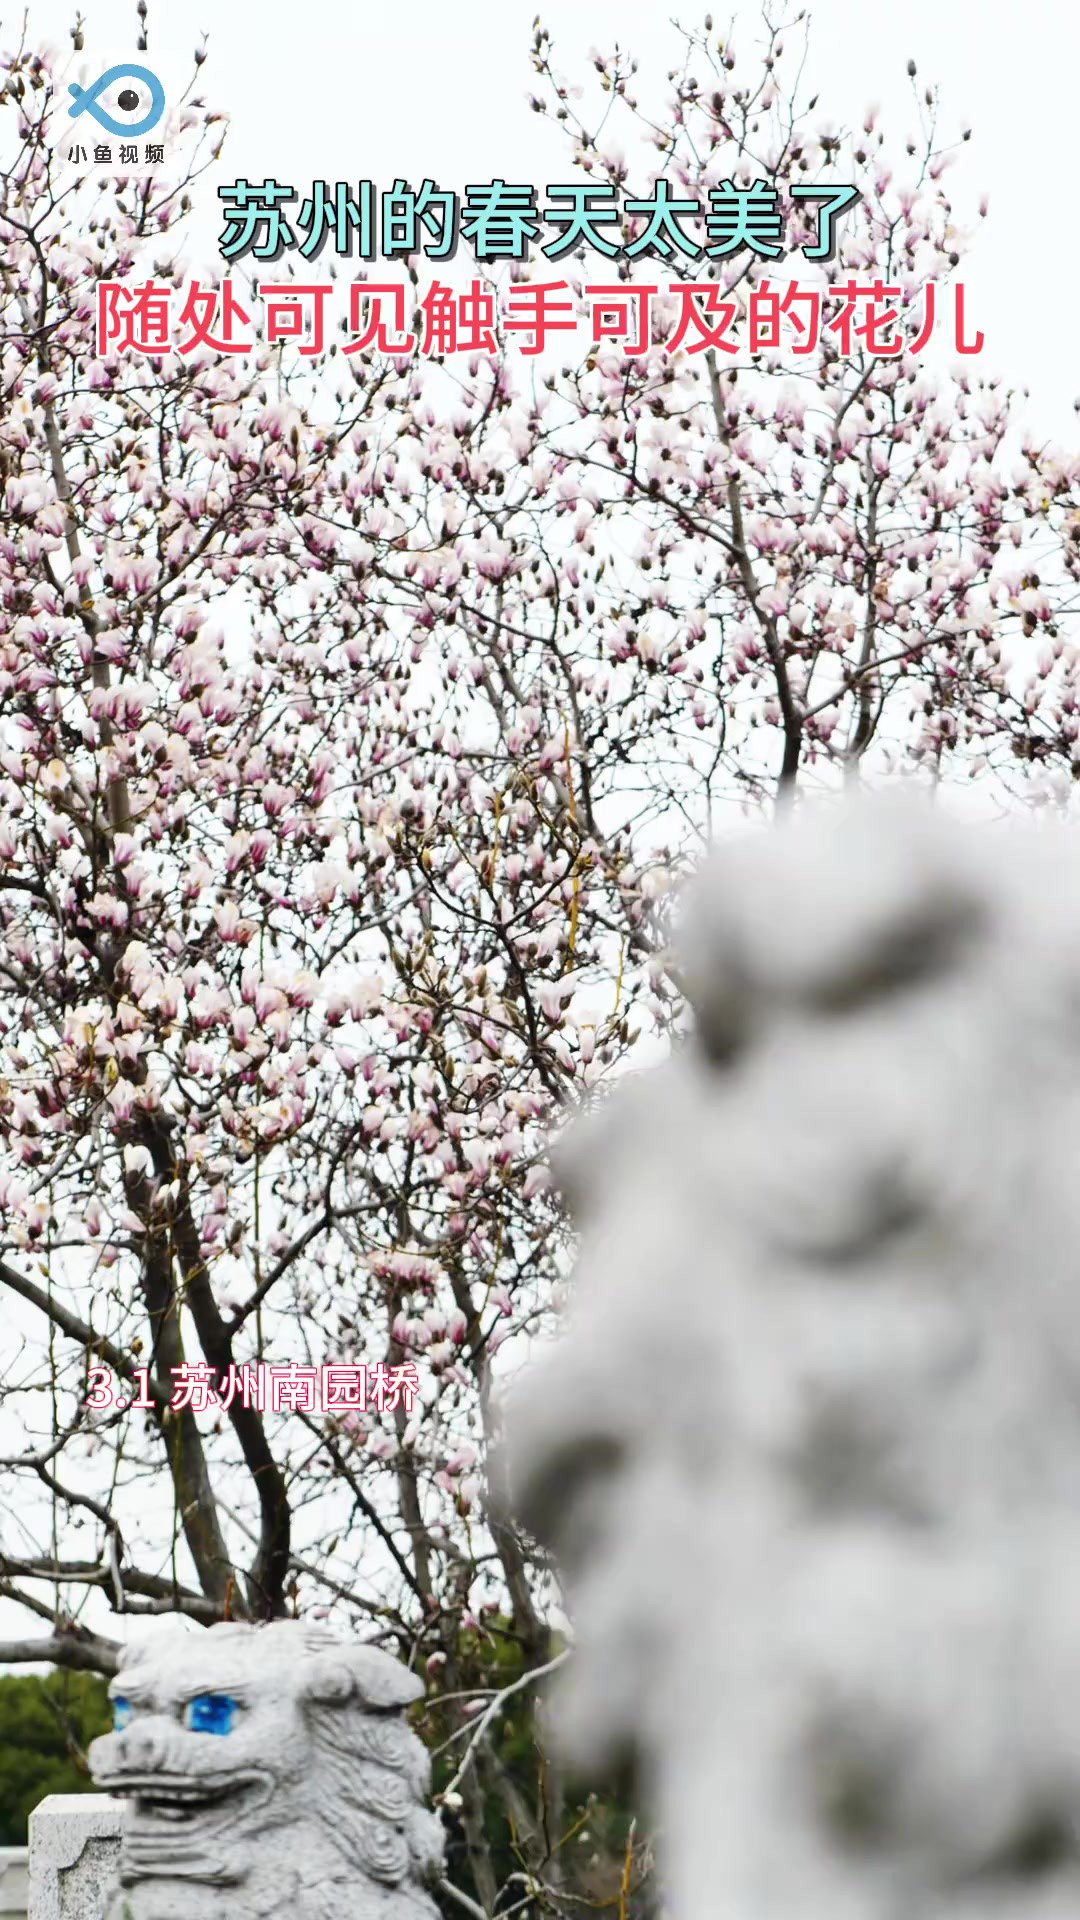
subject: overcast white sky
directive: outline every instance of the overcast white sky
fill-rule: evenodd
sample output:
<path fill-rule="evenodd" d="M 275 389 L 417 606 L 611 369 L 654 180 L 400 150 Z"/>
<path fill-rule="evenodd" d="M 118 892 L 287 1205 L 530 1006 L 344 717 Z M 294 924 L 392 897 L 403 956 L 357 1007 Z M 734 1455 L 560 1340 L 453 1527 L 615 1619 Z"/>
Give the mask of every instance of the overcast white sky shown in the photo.
<path fill-rule="evenodd" d="M 393 180 L 431 175 L 448 188 L 495 176 L 543 183 L 568 174 L 556 131 L 524 105 L 533 78 L 528 57 L 536 0 L 389 0 L 257 0 L 149 0 L 150 64 L 187 75 L 196 40 L 210 32 L 205 92 L 233 118 L 225 155 L 213 183 L 272 174 L 301 188 L 313 178 Z M 876 99 L 901 135 L 913 121 L 906 61 L 941 88 L 944 125 L 975 129 L 952 181 L 958 202 L 989 192 L 992 207 L 964 271 L 971 319 L 988 334 L 984 366 L 1031 390 L 1034 420 L 1051 437 L 1080 432 L 1071 404 L 1080 393 L 1080 250 L 1076 247 L 1075 127 L 1080 8 L 1066 0 L 907 0 L 905 7 L 868 6 L 864 0 L 819 0 L 811 9 L 809 85 L 821 95 L 820 109 L 846 124 Z M 679 7 L 612 0 L 550 0 L 540 7 L 564 71 L 582 73 L 590 44 L 631 46 L 641 57 L 642 98 L 660 90 L 678 44 L 671 18 L 700 25 L 708 0 Z M 134 46 L 135 0 L 83 0 L 88 35 L 113 47 Z M 55 42 L 66 42 L 74 10 L 70 0 L 29 0 L 32 27 Z M 752 3 L 734 10 L 736 45 L 749 45 L 759 30 L 760 10 Z M 718 0 L 712 7 L 718 29 L 733 17 Z M 204 229 L 211 250 L 217 219 Z"/>

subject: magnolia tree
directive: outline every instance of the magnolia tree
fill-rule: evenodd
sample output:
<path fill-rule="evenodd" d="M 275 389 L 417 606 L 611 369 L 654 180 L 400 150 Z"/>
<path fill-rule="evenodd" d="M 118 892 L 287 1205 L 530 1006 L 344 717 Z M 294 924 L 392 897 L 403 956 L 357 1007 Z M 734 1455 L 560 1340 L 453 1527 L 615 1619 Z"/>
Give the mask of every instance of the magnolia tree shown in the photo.
<path fill-rule="evenodd" d="M 616 1859 L 579 1841 L 603 1823 L 543 1762 L 521 1762 L 512 1718 L 536 1673 L 562 1657 L 544 1559 L 491 1510 L 486 1461 L 502 1368 L 557 1303 L 567 1232 L 544 1170 L 544 1138 L 567 1102 L 591 1094 L 680 1021 L 680 994 L 664 967 L 665 895 L 721 816 L 868 771 L 973 774 L 1004 795 L 1017 768 L 1034 798 L 1067 794 L 1080 751 L 1069 607 L 1077 575 L 1078 461 L 1018 440 L 1006 390 L 967 360 L 955 378 L 829 335 L 811 357 L 733 357 L 699 333 L 667 353 L 674 302 L 657 299 L 654 347 L 633 357 L 607 342 L 562 369 L 501 352 L 427 367 L 366 350 L 311 368 L 278 350 L 255 357 L 94 357 L 98 279 L 182 280 L 190 182 L 217 154 L 223 123 L 190 89 L 175 131 L 191 152 L 187 178 L 95 184 L 57 175 L 43 134 L 63 93 L 60 59 L 22 46 L 4 55 L 0 406 L 0 1266 L 4 1335 L 0 1595 L 25 1611 L 25 1634 L 0 1642 L 0 1658 L 112 1671 L 131 1621 L 169 1611 L 199 1622 L 331 1610 L 429 1673 L 428 1726 L 458 1853 L 447 1898 L 485 1911 L 636 1899 L 645 1856 L 623 1824 Z M 579 169 L 644 195 L 658 176 L 697 200 L 723 179 L 856 185 L 829 272 L 944 289 L 964 252 L 929 96 L 914 88 L 915 133 L 890 149 L 870 114 L 853 133 L 802 108 L 787 73 L 798 36 L 768 27 L 747 62 L 710 28 L 683 36 L 665 105 L 646 110 L 625 56 L 594 58 L 595 103 L 557 74 L 545 30 L 534 37 L 535 107 L 559 121 Z M 341 1412 L 261 1409 L 224 1383 L 258 1362 L 417 1365 L 417 1402 Z M 774 264 L 743 253 L 677 265 L 738 304 Z M 108 1371 L 114 1404 L 88 1405 L 91 1368 Z M 188 1406 L 169 1406 L 178 1368 L 193 1382 Z M 788 246 L 807 238 L 807 215 L 789 212 Z"/>

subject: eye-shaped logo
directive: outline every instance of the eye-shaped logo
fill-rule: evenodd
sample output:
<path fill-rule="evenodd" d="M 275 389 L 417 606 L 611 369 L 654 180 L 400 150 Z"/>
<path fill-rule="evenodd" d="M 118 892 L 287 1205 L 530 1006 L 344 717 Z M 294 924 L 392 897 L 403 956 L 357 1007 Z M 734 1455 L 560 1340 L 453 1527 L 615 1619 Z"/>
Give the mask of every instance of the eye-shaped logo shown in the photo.
<path fill-rule="evenodd" d="M 69 82 L 69 91 L 73 97 L 73 103 L 69 109 L 69 117 L 75 118 L 87 111 L 103 129 L 116 136 L 140 136 L 152 130 L 161 119 L 165 106 L 164 89 L 158 77 L 148 69 L 139 65 L 117 65 L 110 68 L 90 87 L 85 89 Z M 143 118 L 137 121 L 118 119 L 98 104 L 102 95 L 118 80 L 136 81 L 149 90 L 150 102 Z M 122 112 L 131 114 L 144 105 L 143 97 L 131 86 L 126 86 L 117 95 L 116 105 Z"/>

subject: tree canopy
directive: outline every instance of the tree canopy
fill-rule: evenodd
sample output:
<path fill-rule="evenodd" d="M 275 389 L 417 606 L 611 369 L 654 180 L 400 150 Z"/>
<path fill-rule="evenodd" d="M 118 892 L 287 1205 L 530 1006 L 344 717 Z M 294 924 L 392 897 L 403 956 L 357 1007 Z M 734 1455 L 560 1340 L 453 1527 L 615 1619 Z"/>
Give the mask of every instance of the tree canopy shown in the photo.
<path fill-rule="evenodd" d="M 201 1621 L 324 1610 L 379 1638 L 424 1672 L 460 1752 L 485 1701 L 554 1657 L 551 1570 L 494 1508 L 487 1463 L 501 1380 L 559 1305 L 570 1233 L 546 1172 L 547 1130 L 679 1029 L 682 997 L 665 960 L 671 887 L 716 826 L 861 777 L 980 781 L 993 799 L 1067 800 L 1078 765 L 1077 650 L 1069 634 L 1078 569 L 1080 461 L 1017 435 L 1012 390 L 966 363 L 955 375 L 827 335 L 807 360 L 595 344 L 570 366 L 526 365 L 512 348 L 423 368 L 367 348 L 314 370 L 291 354 L 96 355 L 96 284 L 106 278 L 185 280 L 184 217 L 224 132 L 197 75 L 176 119 L 191 160 L 185 178 L 87 184 L 57 173 L 43 133 L 64 90 L 60 62 L 24 41 L 3 56 L 0 311 L 0 1289 L 4 1329 L 1 1591 L 27 1622 L 0 1655 L 109 1674 L 128 1628 L 167 1610 Z M 662 115 L 639 103 L 632 62 L 600 52 L 580 100 L 538 25 L 531 51 L 537 96 L 589 176 L 647 190 L 660 176 L 699 198 L 721 178 L 856 184 L 831 271 L 898 280 L 909 298 L 954 278 L 967 242 L 932 93 L 913 86 L 913 133 L 888 138 L 871 112 L 849 126 L 799 98 L 797 30 L 768 27 L 748 57 L 709 27 L 679 37 Z M 333 1414 L 213 1395 L 255 1362 L 417 1364 L 419 1402 Z M 521 1817 L 520 1785 L 490 1740 L 456 1787 L 472 1894 L 494 1912 Z M 524 1854 L 540 1902 L 560 1911 L 565 1786 L 542 1764 Z M 738 302 L 775 267 L 744 253 L 679 269 Z M 170 1406 L 174 1370 L 194 1367 L 206 1392 Z M 90 1368 L 113 1380 L 112 1406 L 86 1404 Z M 787 242 L 805 239 L 806 212 L 793 205 Z"/>

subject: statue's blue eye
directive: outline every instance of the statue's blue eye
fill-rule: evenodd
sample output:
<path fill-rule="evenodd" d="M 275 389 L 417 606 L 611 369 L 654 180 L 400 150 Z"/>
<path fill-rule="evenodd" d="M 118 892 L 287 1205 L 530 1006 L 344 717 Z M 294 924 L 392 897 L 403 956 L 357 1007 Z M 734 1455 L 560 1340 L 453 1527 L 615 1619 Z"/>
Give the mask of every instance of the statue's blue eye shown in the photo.
<path fill-rule="evenodd" d="M 232 1730 L 237 1704 L 231 1696 L 219 1693 L 208 1693 L 195 1696 L 188 1704 L 185 1719 L 188 1727 L 192 1732 L 225 1736 Z"/>
<path fill-rule="evenodd" d="M 122 1730 L 129 1724 L 133 1716 L 133 1709 L 130 1701 L 122 1697 L 113 1697 L 113 1722 L 114 1730 Z"/>

